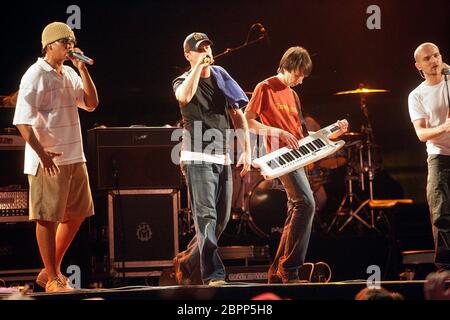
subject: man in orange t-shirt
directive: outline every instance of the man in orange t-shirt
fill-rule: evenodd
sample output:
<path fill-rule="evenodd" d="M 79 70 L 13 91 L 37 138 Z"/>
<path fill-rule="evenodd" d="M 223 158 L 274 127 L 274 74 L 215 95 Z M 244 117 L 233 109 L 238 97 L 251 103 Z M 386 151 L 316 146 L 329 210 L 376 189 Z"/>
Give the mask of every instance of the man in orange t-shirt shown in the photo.
<path fill-rule="evenodd" d="M 290 88 L 302 83 L 303 79 L 309 75 L 312 69 L 312 63 L 307 50 L 301 47 L 291 47 L 286 51 L 281 59 L 277 74 L 259 83 L 256 87 L 245 113 L 250 129 L 261 135 L 265 136 L 265 145 L 268 153 L 285 146 L 298 149 L 300 140 L 308 134 L 303 132 L 298 110 L 300 110 L 300 101 L 298 95 Z M 298 270 L 304 262 L 308 246 L 315 209 L 315 203 L 312 191 L 303 167 L 278 178 L 286 191 L 288 199 L 288 212 L 277 252 L 268 274 L 269 283 L 281 282 L 286 283 L 294 283 L 299 282 Z M 341 130 L 336 136 L 347 131 L 348 123 L 344 121 L 338 121 Z M 255 121 L 258 116 L 262 122 Z"/>

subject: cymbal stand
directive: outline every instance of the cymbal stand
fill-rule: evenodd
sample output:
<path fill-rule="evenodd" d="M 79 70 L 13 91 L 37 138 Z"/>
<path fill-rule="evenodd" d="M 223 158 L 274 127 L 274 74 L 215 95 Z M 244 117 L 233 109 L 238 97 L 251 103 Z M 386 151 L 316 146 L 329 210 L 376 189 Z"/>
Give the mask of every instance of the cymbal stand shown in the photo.
<path fill-rule="evenodd" d="M 192 213 L 191 206 L 190 194 L 188 190 L 187 189 L 186 195 L 187 193 L 187 207 L 185 208 L 181 208 L 179 211 L 180 215 L 179 216 L 179 233 L 182 237 L 183 236 L 191 235 L 195 233 L 195 228 L 194 226 Z"/>
<path fill-rule="evenodd" d="M 260 238 L 267 238 L 267 236 L 254 222 L 252 217 L 250 213 L 250 209 L 248 204 L 252 191 L 247 191 L 247 186 L 251 186 L 251 177 L 248 172 L 244 177 L 240 177 L 240 188 L 238 197 L 233 205 L 240 203 L 241 204 L 240 208 L 232 209 L 232 215 L 234 215 L 233 220 L 239 220 L 239 223 L 236 229 L 236 236 L 247 235 L 247 227 Z M 237 211 L 233 211 L 237 209 Z"/>
<path fill-rule="evenodd" d="M 365 117 L 367 122 L 367 126 L 362 126 L 362 132 L 366 134 L 366 138 L 367 158 L 367 166 L 361 167 L 365 169 L 363 171 L 368 173 L 369 181 L 369 201 L 374 199 L 373 191 L 374 175 L 374 167 L 372 149 L 375 145 L 375 141 L 372 128 L 370 119 L 368 109 L 366 105 L 366 100 L 365 95 L 361 95 L 360 102 L 360 107 Z M 375 229 L 374 220 L 374 211 L 371 207 L 370 211 L 371 225 L 371 229 Z M 359 85 L 363 87 L 365 85 L 361 84 Z M 364 192 L 364 187 L 362 189 Z"/>
<path fill-rule="evenodd" d="M 248 196 L 247 191 L 247 185 L 250 181 L 249 180 L 249 175 L 247 174 L 246 176 L 242 177 L 239 176 L 240 180 L 240 187 L 238 197 L 235 202 L 234 206 L 238 203 L 242 204 L 241 205 L 235 213 L 235 217 L 232 218 L 240 221 L 237 227 L 236 234 L 238 236 L 242 234 L 246 234 L 247 223 L 249 219 L 247 211 L 246 204 Z"/>
<path fill-rule="evenodd" d="M 345 222 L 338 228 L 338 232 L 340 232 L 355 218 L 367 227 L 370 228 L 369 224 L 356 213 L 362 209 L 360 209 L 362 201 L 359 198 L 353 191 L 353 181 L 362 179 L 354 174 L 354 161 L 349 161 L 347 164 L 347 171 L 345 179 L 346 181 L 346 193 L 340 204 L 340 205 L 336 213 L 327 230 L 328 234 L 335 225 L 336 225 L 337 221 L 340 216 L 349 215 Z M 359 141 L 356 146 L 358 150 L 359 165 L 361 166 L 362 162 L 362 143 L 363 142 Z M 352 159 L 352 151 L 349 146 L 347 150 L 348 153 L 347 158 L 350 160 Z M 358 206 L 357 211 L 354 211 L 354 206 Z"/>
<path fill-rule="evenodd" d="M 366 103 L 365 95 L 360 95 L 360 108 L 367 121 L 367 125 L 362 127 L 361 131 L 365 133 L 366 139 L 364 145 L 361 145 L 360 152 L 360 162 L 361 188 L 363 192 L 365 188 L 364 174 L 367 173 L 369 180 L 369 199 L 362 202 L 358 208 L 353 212 L 351 212 L 351 216 L 347 220 L 339 229 L 341 232 L 349 222 L 354 218 L 358 219 L 359 221 L 369 229 L 378 230 L 375 225 L 375 210 L 369 205 L 370 201 L 374 199 L 373 188 L 375 172 L 373 158 L 372 149 L 375 144 L 375 141 L 372 128 L 368 110 L 365 101 Z M 370 224 L 359 216 L 359 211 L 364 211 L 370 218 Z M 364 162 L 363 151 L 366 147 L 367 164 Z M 370 212 L 365 208 L 368 204 Z M 364 85 L 360 83 L 360 87 L 364 87 Z"/>

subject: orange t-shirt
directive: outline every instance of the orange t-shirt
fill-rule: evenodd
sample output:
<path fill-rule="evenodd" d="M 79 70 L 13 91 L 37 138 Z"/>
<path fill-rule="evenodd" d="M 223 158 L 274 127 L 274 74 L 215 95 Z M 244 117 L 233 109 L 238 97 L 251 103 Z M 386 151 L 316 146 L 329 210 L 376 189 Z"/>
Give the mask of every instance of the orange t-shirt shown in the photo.
<path fill-rule="evenodd" d="M 257 85 L 246 109 L 247 110 L 259 115 L 261 122 L 265 125 L 282 129 L 292 134 L 299 140 L 303 137 L 302 128 L 294 98 L 294 91 L 289 87 L 284 84 L 275 75 L 261 82 Z M 265 142 L 265 146 L 268 153 L 285 146 L 279 141 L 272 141 L 273 137 L 267 136 Z M 297 94 L 295 94 L 299 107 L 300 103 Z"/>

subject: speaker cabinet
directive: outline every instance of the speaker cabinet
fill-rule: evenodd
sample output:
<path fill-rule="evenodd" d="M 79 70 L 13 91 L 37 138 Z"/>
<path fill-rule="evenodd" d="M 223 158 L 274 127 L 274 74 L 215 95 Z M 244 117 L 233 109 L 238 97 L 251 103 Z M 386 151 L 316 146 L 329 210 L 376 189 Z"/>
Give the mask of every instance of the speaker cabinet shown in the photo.
<path fill-rule="evenodd" d="M 179 128 L 155 128 L 151 127 L 129 128 L 115 127 L 117 128 L 97 128 L 88 130 L 88 165 L 93 188 L 97 190 L 120 189 L 136 189 L 169 188 L 173 189 L 180 188 L 181 182 L 181 172 L 179 166 L 174 163 L 171 157 L 173 149 L 180 141 L 172 141 L 172 133 Z"/>
<path fill-rule="evenodd" d="M 6 281 L 30 280 L 35 278 L 42 267 L 42 262 L 40 257 L 35 234 L 36 223 L 27 221 L 29 222 L 0 223 L 0 278 Z"/>
<path fill-rule="evenodd" d="M 0 176 L 0 187 L 11 186 L 16 186 L 16 189 L 28 188 L 28 184 L 27 175 L 23 174 L 24 166 L 24 148 L 20 147 L 7 149 L 9 148 L 0 145 L 0 157 L 1 161 Z"/>
<path fill-rule="evenodd" d="M 177 254 L 179 249 L 178 240 L 178 225 L 179 191 L 172 189 L 153 189 L 149 190 L 122 190 L 108 193 L 108 218 L 109 258 L 112 269 L 121 272 L 125 271 L 131 272 L 153 267 L 171 266 L 173 257 Z"/>

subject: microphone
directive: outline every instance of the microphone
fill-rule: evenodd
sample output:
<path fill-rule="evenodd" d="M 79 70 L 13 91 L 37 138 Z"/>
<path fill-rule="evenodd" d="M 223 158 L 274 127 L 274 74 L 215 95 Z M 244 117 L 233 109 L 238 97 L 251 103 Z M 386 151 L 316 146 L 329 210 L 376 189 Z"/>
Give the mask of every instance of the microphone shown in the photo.
<path fill-rule="evenodd" d="M 443 68 L 441 72 L 442 75 L 450 75 L 450 66 L 444 62 L 443 63 Z"/>
<path fill-rule="evenodd" d="M 209 55 L 207 56 L 203 59 L 203 63 L 206 64 L 210 64 L 212 63 L 212 59 Z"/>
<path fill-rule="evenodd" d="M 265 28 L 262 24 L 258 22 L 259 23 L 255 23 L 254 26 L 258 26 L 261 33 L 265 34 L 266 33 L 266 29 Z"/>
<path fill-rule="evenodd" d="M 69 56 L 76 58 L 90 65 L 92 65 L 94 64 L 94 60 L 90 58 L 79 53 L 75 52 L 71 50 L 68 52 Z"/>
<path fill-rule="evenodd" d="M 259 30 L 264 38 L 267 40 L 269 46 L 271 46 L 271 42 L 268 34 L 266 29 L 262 24 L 258 22 L 259 23 L 255 23 L 254 25 L 259 27 Z"/>

